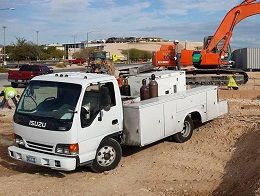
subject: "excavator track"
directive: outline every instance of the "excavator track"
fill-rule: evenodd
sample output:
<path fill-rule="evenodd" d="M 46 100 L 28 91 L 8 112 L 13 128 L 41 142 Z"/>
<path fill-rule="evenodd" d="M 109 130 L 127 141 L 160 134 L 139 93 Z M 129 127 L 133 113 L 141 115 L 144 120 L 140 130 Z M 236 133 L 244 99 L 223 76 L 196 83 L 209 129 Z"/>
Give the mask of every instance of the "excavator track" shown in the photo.
<path fill-rule="evenodd" d="M 228 76 L 232 75 L 238 85 L 246 84 L 247 83 L 249 78 L 246 72 L 240 69 L 226 68 L 219 68 L 217 69 L 194 69 L 186 70 L 188 69 L 184 69 L 182 70 L 186 72 L 186 84 L 189 85 L 216 85 L 220 86 L 227 85 L 228 83 Z M 116 69 L 126 77 L 131 75 L 135 75 L 139 73 L 145 73 L 153 71 L 157 71 L 164 70 L 159 68 L 159 69 L 155 67 L 151 64 L 131 64 L 127 66 L 118 66 L 114 69 Z"/>
<path fill-rule="evenodd" d="M 248 81 L 248 76 L 246 72 L 242 70 L 238 69 L 226 69 L 220 68 L 218 69 L 202 69 L 186 70 L 186 80 L 187 84 L 196 85 L 220 85 L 218 86 L 227 85 L 228 83 L 228 76 L 232 75 L 238 85 L 246 84 Z"/>

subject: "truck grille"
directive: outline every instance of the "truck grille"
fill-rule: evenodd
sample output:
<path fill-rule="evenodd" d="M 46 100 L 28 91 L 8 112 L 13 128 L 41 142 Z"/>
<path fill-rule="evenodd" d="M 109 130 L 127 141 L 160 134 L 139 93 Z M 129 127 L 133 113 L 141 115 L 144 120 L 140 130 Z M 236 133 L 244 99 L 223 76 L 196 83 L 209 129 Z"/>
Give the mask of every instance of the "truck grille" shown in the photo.
<path fill-rule="evenodd" d="M 34 143 L 36 142 L 27 141 L 27 143 L 28 147 L 38 150 L 52 152 L 53 148 L 53 146 L 44 144 Z"/>

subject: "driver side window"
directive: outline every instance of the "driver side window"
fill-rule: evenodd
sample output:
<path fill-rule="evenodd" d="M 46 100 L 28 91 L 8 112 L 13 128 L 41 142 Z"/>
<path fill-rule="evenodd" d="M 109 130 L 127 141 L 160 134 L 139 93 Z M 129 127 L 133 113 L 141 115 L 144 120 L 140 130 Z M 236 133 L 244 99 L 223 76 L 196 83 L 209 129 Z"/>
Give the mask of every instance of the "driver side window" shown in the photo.
<path fill-rule="evenodd" d="M 88 87 L 86 89 L 82 103 L 81 116 L 81 125 L 82 127 L 86 127 L 90 125 L 96 117 L 98 115 L 100 106 L 99 105 L 99 86 L 97 85 L 92 85 Z"/>
<path fill-rule="evenodd" d="M 112 82 L 107 82 L 109 83 L 98 85 L 93 85 L 93 84 L 86 88 L 86 90 L 83 98 L 81 110 L 81 126 L 82 128 L 90 126 L 91 124 L 94 120 L 99 114 L 101 109 L 105 109 L 103 110 L 108 111 L 106 107 L 104 107 L 104 103 L 108 104 L 108 108 L 112 107 L 116 105 L 115 98 L 114 87 Z"/>

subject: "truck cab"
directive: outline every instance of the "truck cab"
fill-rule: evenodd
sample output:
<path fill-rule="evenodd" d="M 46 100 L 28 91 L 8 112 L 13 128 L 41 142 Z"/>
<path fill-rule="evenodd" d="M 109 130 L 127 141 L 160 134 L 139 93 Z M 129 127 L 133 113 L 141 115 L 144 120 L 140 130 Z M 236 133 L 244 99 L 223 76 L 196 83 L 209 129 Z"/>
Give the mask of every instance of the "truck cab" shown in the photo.
<path fill-rule="evenodd" d="M 101 143 L 106 138 L 111 138 L 120 139 L 117 137 L 121 134 L 123 127 L 123 117 L 121 97 L 116 79 L 113 76 L 81 73 L 63 73 L 59 74 L 52 74 L 34 78 L 25 89 L 14 115 L 14 125 L 16 146 L 9 147 L 9 152 L 10 156 L 19 160 L 56 169 L 67 170 L 73 170 L 80 165 L 88 164 L 95 159 L 97 149 Z M 110 158 L 112 156 L 106 155 Z"/>

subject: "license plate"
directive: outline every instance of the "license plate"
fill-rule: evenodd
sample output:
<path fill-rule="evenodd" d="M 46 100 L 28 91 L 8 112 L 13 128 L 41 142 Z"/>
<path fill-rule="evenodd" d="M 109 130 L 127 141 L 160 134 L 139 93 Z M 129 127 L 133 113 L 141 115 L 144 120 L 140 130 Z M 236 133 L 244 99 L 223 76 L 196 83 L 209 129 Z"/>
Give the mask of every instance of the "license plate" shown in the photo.
<path fill-rule="evenodd" d="M 36 163 L 36 158 L 32 156 L 27 155 L 26 157 L 26 161 L 30 163 Z"/>
<path fill-rule="evenodd" d="M 22 80 L 18 80 L 18 82 L 22 82 Z"/>

